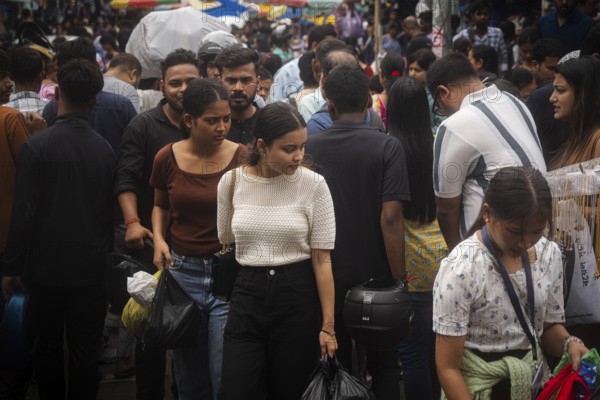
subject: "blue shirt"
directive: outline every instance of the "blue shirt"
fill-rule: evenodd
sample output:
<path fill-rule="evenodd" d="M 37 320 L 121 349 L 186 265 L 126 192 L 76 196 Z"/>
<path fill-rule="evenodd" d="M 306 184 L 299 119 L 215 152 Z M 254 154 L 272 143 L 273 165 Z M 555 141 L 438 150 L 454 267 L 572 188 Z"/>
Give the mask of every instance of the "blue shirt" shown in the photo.
<path fill-rule="evenodd" d="M 309 119 L 307 123 L 307 133 L 309 136 L 316 133 L 329 129 L 332 125 L 333 121 L 329 113 L 327 107 L 326 103 L 322 108 Z M 373 121 L 375 126 L 373 128 L 377 129 L 384 133 L 385 129 L 383 124 L 379 118 L 379 121 Z M 367 126 L 372 127 L 371 123 L 372 115 L 372 110 L 368 110 L 365 122 Z"/>
<path fill-rule="evenodd" d="M 105 92 L 98 92 L 95 105 L 90 111 L 87 116 L 88 122 L 92 128 L 107 140 L 117 155 L 119 154 L 121 141 L 124 131 L 128 124 L 137 114 L 136 110 L 128 98 L 118 94 Z M 56 100 L 52 100 L 44 109 L 42 115 L 45 120 L 50 124 L 57 114 L 57 104 Z"/>
<path fill-rule="evenodd" d="M 271 90 L 271 102 L 277 102 L 285 99 L 292 94 L 303 90 L 304 86 L 303 82 L 300 78 L 300 71 L 298 66 L 299 58 L 296 58 L 283 65 L 276 73 L 273 80 L 273 84 Z"/>
<path fill-rule="evenodd" d="M 562 27 L 559 27 L 557 12 L 554 11 L 543 16 L 537 21 L 537 26 L 544 38 L 552 38 L 557 39 L 564 44 L 568 52 L 580 49 L 589 29 L 595 24 L 594 20 L 583 12 L 576 8 L 574 12 L 565 23 Z"/>

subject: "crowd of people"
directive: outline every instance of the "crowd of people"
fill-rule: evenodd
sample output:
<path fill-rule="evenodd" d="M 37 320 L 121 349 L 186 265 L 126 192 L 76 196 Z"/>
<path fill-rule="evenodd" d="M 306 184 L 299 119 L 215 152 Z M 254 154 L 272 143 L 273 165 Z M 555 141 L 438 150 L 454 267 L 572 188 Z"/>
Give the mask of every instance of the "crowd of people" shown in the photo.
<path fill-rule="evenodd" d="M 567 353 L 576 370 L 589 349 L 600 347 L 600 312 L 576 319 L 566 300 L 563 262 L 579 262 L 551 231 L 553 201 L 545 173 L 600 157 L 600 75 L 600 27 L 593 1 L 555 0 L 553 10 L 538 18 L 514 18 L 492 26 L 499 12 L 484 0 L 466 2 L 464 25 L 456 23 L 451 49 L 442 58 L 433 53 L 432 13 L 426 0 L 412 5 L 410 12 L 397 5 L 385 10 L 383 51 L 376 55 L 370 9 L 346 0 L 335 10 L 336 24 L 301 27 L 256 20 L 239 30 L 210 32 L 193 50 L 173 47 L 160 63 L 160 77 L 142 80 L 143 63 L 124 49 L 133 26 L 46 24 L 57 36 L 48 48 L 23 36 L 0 52 L 0 164 L 0 250 L 3 302 L 16 292 L 27 292 L 27 341 L 30 349 L 16 366 L 0 369 L 0 395 L 23 400 L 34 377 L 40 399 L 95 399 L 98 387 L 98 364 L 106 315 L 123 313 L 108 287 L 110 253 L 128 254 L 153 271 L 167 269 L 203 313 L 196 346 L 172 350 L 174 387 L 165 389 L 166 351 L 149 347 L 120 324 L 116 378 L 135 375 L 137 400 L 162 400 L 170 389 L 178 399 L 300 399 L 315 366 L 324 356 L 336 357 L 356 378 L 367 381 L 376 399 L 529 399 L 535 371 Z M 401 280 L 408 287 L 414 311 L 411 335 L 396 348 L 383 349 L 357 345 L 344 321 L 344 298 L 352 287 L 377 277 Z M 234 241 L 240 268 L 229 303 L 214 296 L 215 252 Z M 69 351 L 65 369 L 64 344 Z M 61 33 L 76 34 L 68 41 Z"/>

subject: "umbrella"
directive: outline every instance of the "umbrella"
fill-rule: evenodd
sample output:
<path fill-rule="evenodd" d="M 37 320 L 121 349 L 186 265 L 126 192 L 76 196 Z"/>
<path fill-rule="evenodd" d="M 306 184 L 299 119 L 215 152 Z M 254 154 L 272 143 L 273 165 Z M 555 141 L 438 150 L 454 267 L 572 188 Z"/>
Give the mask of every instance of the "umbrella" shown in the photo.
<path fill-rule="evenodd" d="M 180 4 L 180 0 L 112 0 L 110 3 L 110 7 L 119 9 L 124 8 L 151 8 L 176 5 Z"/>
<path fill-rule="evenodd" d="M 217 18 L 234 16 L 235 17 L 244 17 L 248 7 L 233 0 L 189 0 L 189 5 L 202 11 L 207 14 Z"/>
<path fill-rule="evenodd" d="M 218 19 L 192 7 L 183 7 L 175 10 L 163 11 L 154 11 L 145 16 L 133 30 L 126 47 L 126 52 L 135 55 L 142 65 L 142 79 L 149 78 L 160 78 L 160 63 L 169 53 L 178 48 L 184 48 L 196 52 L 200 42 L 205 35 L 216 30 L 230 31 L 229 26 Z"/>

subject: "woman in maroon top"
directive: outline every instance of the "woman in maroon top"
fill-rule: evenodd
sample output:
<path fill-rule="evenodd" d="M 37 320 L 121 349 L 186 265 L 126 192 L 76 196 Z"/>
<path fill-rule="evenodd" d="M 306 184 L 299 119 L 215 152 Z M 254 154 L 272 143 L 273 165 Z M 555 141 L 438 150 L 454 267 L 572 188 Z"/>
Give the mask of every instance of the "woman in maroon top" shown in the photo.
<path fill-rule="evenodd" d="M 223 332 L 229 309 L 228 304 L 217 299 L 211 294 L 212 280 L 213 254 L 221 248 L 217 235 L 217 186 L 224 173 L 238 166 L 247 148 L 225 139 L 231 124 L 227 91 L 215 80 L 193 80 L 183 95 L 183 140 L 167 145 L 156 154 L 150 183 L 155 189 L 155 200 L 152 218 L 155 254 L 154 262 L 159 269 L 169 268 L 173 276 L 194 299 L 206 316 L 206 324 L 199 334 L 200 338 L 197 347 L 174 350 L 175 377 L 178 387 L 180 400 L 197 399 L 215 399 L 220 388 L 223 339 Z M 171 249 L 166 241 L 168 227 Z"/>

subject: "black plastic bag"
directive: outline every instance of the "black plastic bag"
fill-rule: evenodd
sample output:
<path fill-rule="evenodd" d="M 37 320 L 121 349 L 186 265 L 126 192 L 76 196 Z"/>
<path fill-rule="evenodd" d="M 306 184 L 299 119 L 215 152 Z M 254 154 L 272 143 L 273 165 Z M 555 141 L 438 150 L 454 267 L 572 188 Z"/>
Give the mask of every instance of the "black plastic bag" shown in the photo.
<path fill-rule="evenodd" d="M 168 269 L 164 269 L 158 283 L 156 294 L 153 301 L 150 316 L 143 337 L 143 343 L 146 348 L 155 349 L 171 349 L 194 346 L 197 342 L 202 323 L 202 313 L 194 301 L 177 282 Z"/>
<path fill-rule="evenodd" d="M 330 358 L 327 356 L 320 363 L 311 376 L 309 383 L 301 399 L 302 400 L 375 400 L 375 397 L 366 385 L 346 371 L 336 358 Z"/>
<path fill-rule="evenodd" d="M 127 278 L 132 276 L 139 271 L 144 271 L 153 274 L 157 271 L 156 267 L 151 263 L 147 263 L 137 258 L 130 255 L 119 253 L 112 253 L 108 255 L 107 261 L 110 269 L 109 298 L 109 302 L 111 306 L 111 312 L 120 314 L 130 298 L 127 288 Z"/>
<path fill-rule="evenodd" d="M 311 375 L 308 385 L 303 394 L 301 400 L 331 400 L 331 389 L 332 387 L 328 359 L 322 359 Z"/>

